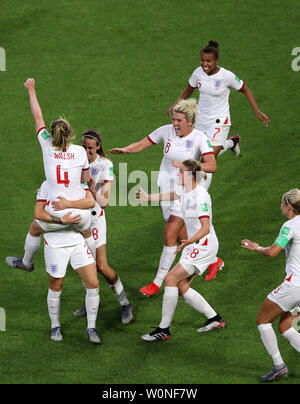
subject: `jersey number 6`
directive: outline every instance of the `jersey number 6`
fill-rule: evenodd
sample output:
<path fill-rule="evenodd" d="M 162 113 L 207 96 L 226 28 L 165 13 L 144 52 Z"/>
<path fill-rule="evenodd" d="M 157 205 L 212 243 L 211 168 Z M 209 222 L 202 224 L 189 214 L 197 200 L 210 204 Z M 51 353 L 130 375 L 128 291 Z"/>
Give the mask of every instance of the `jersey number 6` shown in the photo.
<path fill-rule="evenodd" d="M 64 177 L 62 180 L 61 175 L 61 166 L 59 165 L 57 165 L 56 169 L 57 179 L 57 183 L 60 184 L 64 184 L 66 188 L 67 187 L 68 187 L 70 182 L 68 178 L 68 172 L 66 171 L 64 171 Z"/>

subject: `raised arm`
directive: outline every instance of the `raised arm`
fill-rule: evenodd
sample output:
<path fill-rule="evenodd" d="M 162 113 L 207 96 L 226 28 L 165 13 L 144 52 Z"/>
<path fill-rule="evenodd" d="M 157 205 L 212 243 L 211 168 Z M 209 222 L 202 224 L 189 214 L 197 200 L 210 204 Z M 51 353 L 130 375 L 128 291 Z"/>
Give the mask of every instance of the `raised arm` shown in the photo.
<path fill-rule="evenodd" d="M 173 110 L 176 104 L 183 99 L 186 99 L 190 97 L 195 89 L 196 88 L 192 87 L 188 84 L 187 86 L 182 92 L 178 98 L 173 105 L 169 108 L 167 114 L 165 115 L 169 118 L 170 118 Z"/>
<path fill-rule="evenodd" d="M 147 138 L 145 138 L 139 141 L 140 142 L 133 143 L 123 148 L 114 148 L 110 150 L 110 153 L 115 154 L 128 154 L 137 153 L 142 151 L 148 148 L 154 144 Z"/>
<path fill-rule="evenodd" d="M 256 114 L 257 118 L 263 122 L 266 127 L 268 126 L 269 120 L 268 116 L 259 110 L 259 109 L 253 94 L 250 89 L 246 86 L 244 86 L 244 88 L 240 90 L 245 96 L 248 101 L 252 107 Z"/>
<path fill-rule="evenodd" d="M 28 78 L 24 84 L 28 91 L 31 109 L 33 117 L 35 121 L 36 129 L 37 132 L 40 128 L 45 126 L 45 124 L 42 113 L 37 97 L 35 89 L 35 80 L 32 78 Z"/>

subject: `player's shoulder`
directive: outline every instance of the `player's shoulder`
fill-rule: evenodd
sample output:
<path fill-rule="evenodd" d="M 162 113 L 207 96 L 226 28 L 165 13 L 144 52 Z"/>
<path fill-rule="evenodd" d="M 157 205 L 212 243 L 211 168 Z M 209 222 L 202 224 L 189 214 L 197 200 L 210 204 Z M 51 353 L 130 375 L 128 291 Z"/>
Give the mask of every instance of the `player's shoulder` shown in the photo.
<path fill-rule="evenodd" d="M 297 230 L 299 234 L 300 232 L 300 215 L 298 215 L 294 217 L 293 218 L 288 220 L 283 224 L 282 229 L 283 231 L 285 228 L 287 232 L 291 228 L 296 231 Z"/>
<path fill-rule="evenodd" d="M 105 157 L 101 157 L 101 163 L 103 166 L 104 167 L 109 168 L 113 167 L 113 162 L 109 159 Z"/>
<path fill-rule="evenodd" d="M 204 72 L 201 66 L 197 66 L 199 67 L 195 68 L 192 74 L 193 75 L 199 76 L 204 74 Z"/>
<path fill-rule="evenodd" d="M 207 139 L 208 139 L 207 135 L 203 132 L 198 129 L 194 128 L 191 134 L 193 135 L 191 136 L 193 136 L 200 139 L 200 138 Z"/>
<path fill-rule="evenodd" d="M 209 200 L 211 199 L 209 194 L 208 192 L 202 184 L 198 184 L 196 188 L 195 189 L 197 195 L 202 199 Z"/>
<path fill-rule="evenodd" d="M 98 155 L 96 159 L 96 160 L 91 163 L 90 164 L 91 167 L 96 167 L 100 168 L 113 167 L 113 164 L 111 160 L 105 157 Z"/>
<path fill-rule="evenodd" d="M 162 132 L 166 132 L 171 130 L 173 129 L 173 125 L 171 124 L 165 124 L 167 125 L 163 125 L 156 129 Z"/>

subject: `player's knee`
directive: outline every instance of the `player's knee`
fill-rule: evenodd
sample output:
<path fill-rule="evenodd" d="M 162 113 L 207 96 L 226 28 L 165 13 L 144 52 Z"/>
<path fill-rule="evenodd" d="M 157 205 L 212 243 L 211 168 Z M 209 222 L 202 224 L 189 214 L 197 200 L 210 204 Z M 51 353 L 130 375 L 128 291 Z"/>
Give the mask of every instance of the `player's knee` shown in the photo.
<path fill-rule="evenodd" d="M 97 277 L 94 279 L 89 280 L 87 284 L 86 285 L 87 289 L 98 289 L 99 287 L 99 281 Z"/>
<path fill-rule="evenodd" d="M 174 234 L 174 232 L 170 229 L 166 229 L 165 231 L 164 238 L 164 242 L 166 246 L 172 246 L 176 245 L 176 241 L 177 241 L 178 234 Z"/>
<path fill-rule="evenodd" d="M 175 278 L 172 273 L 168 273 L 165 278 L 164 282 L 165 286 L 177 286 L 177 282 Z"/>

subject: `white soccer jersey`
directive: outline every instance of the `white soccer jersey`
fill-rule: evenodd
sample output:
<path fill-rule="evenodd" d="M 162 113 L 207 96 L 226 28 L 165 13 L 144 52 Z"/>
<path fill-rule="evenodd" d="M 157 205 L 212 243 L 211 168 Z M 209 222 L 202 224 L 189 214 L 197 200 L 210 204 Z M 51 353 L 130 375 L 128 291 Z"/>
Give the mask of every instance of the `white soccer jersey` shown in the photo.
<path fill-rule="evenodd" d="M 281 228 L 279 235 L 275 241 L 276 244 L 285 249 L 286 257 L 286 268 L 287 280 L 296 286 L 300 287 L 300 216 L 298 215 L 291 219 L 285 222 Z"/>
<path fill-rule="evenodd" d="M 82 243 L 83 239 L 82 234 L 77 231 L 69 229 L 67 225 L 55 225 L 62 229 L 58 231 L 52 231 L 44 233 L 44 237 L 45 243 L 51 247 L 57 248 L 60 247 L 66 247 L 76 245 Z M 50 204 L 49 195 L 49 189 L 47 181 L 44 181 L 36 197 L 36 201 L 41 201 L 46 202 L 48 206 Z M 65 210 L 60 212 L 66 212 Z M 63 229 L 66 228 L 66 230 Z"/>
<path fill-rule="evenodd" d="M 207 136 L 195 129 L 188 135 L 182 138 L 176 135 L 173 125 L 166 125 L 157 129 L 147 137 L 150 142 L 154 144 L 162 142 L 164 143 L 164 156 L 160 166 L 158 181 L 158 185 L 161 189 L 162 192 L 173 191 L 178 183 L 178 168 L 172 166 L 172 161 L 177 160 L 182 162 L 188 159 L 195 159 L 200 161 L 202 157 L 207 154 L 213 154 L 213 148 Z"/>
<path fill-rule="evenodd" d="M 198 184 L 195 189 L 187 193 L 179 187 L 176 190 L 176 194 L 180 195 L 181 201 L 181 210 L 188 234 L 188 238 L 190 238 L 196 234 L 201 228 L 201 223 L 200 218 L 205 217 L 209 218 L 210 224 L 210 233 L 198 242 L 200 246 L 204 243 L 209 243 L 210 238 L 216 238 L 216 234 L 213 226 L 212 219 L 212 205 L 210 196 L 204 187 Z"/>
<path fill-rule="evenodd" d="M 94 179 L 95 183 L 95 190 L 101 194 L 101 189 L 103 185 L 108 182 L 114 182 L 113 169 L 113 163 L 105 157 L 98 156 L 94 162 L 90 163 L 90 176 Z M 96 202 L 94 207 L 91 209 L 92 215 L 92 221 L 97 220 L 101 216 L 105 215 L 103 210 L 100 205 Z"/>
<path fill-rule="evenodd" d="M 78 200 L 85 197 L 85 193 L 81 186 L 81 180 L 82 170 L 89 170 L 89 165 L 86 152 L 82 146 L 74 145 L 70 145 L 67 150 L 57 151 L 53 148 L 50 136 L 45 126 L 38 131 L 37 135 L 42 149 L 45 174 L 48 185 L 49 200 L 54 201 L 58 196 L 62 196 L 69 200 Z M 53 213 L 50 203 L 49 212 Z"/>
<path fill-rule="evenodd" d="M 212 75 L 208 75 L 203 71 L 202 67 L 198 67 L 192 74 L 189 80 L 189 84 L 191 87 L 199 89 L 199 98 L 197 110 L 197 128 L 200 128 L 204 132 L 217 123 L 231 125 L 229 102 L 230 89 L 233 88 L 239 91 L 243 89 L 245 83 L 237 77 L 234 73 L 221 67 L 217 73 Z"/>

